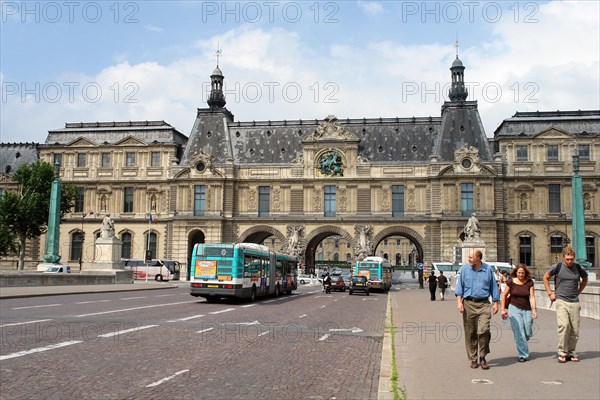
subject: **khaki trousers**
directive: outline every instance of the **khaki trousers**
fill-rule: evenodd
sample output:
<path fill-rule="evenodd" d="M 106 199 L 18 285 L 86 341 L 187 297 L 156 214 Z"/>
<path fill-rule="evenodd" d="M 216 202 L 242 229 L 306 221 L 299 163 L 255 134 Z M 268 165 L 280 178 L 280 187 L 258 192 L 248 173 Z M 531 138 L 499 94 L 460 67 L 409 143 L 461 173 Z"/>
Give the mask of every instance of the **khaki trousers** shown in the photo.
<path fill-rule="evenodd" d="M 484 357 L 490 352 L 489 345 L 491 337 L 490 328 L 490 323 L 492 312 L 492 305 L 488 302 L 476 302 L 465 300 L 463 302 L 464 309 L 463 314 L 463 321 L 465 333 L 465 342 L 467 354 L 470 361 L 478 360 L 478 352 L 480 357 Z"/>
<path fill-rule="evenodd" d="M 572 355 L 575 355 L 575 349 L 579 338 L 580 318 L 580 302 L 569 302 L 558 299 L 556 301 L 556 311 L 558 330 L 558 355 L 564 357 Z"/>

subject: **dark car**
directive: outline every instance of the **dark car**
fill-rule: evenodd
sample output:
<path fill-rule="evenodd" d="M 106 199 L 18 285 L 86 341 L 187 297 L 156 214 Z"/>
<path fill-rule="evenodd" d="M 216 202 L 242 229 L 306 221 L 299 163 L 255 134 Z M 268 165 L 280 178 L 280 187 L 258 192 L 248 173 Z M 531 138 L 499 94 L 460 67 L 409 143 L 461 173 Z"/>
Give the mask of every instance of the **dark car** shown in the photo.
<path fill-rule="evenodd" d="M 362 292 L 366 294 L 367 296 L 369 295 L 369 291 L 368 282 L 367 278 L 363 276 L 354 276 L 352 278 L 349 290 L 349 294 L 351 295 L 355 292 Z"/>
<path fill-rule="evenodd" d="M 344 281 L 341 275 L 332 275 L 330 276 L 331 280 L 331 290 L 340 291 L 345 292 L 346 288 L 345 282 Z"/>

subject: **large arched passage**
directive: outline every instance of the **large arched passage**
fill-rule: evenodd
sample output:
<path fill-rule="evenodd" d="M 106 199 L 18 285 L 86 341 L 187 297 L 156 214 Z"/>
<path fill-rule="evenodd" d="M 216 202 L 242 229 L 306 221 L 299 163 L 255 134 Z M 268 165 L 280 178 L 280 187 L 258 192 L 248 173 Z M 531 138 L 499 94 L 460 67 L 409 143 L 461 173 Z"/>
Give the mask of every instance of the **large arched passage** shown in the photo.
<path fill-rule="evenodd" d="M 278 239 L 280 243 L 285 243 L 286 239 L 285 235 L 280 232 L 276 229 L 270 226 L 266 225 L 258 225 L 247 230 L 240 235 L 238 242 L 255 243 L 259 244 L 264 242 L 264 240 L 272 236 L 274 236 Z"/>
<path fill-rule="evenodd" d="M 190 280 L 191 270 L 191 259 L 194 246 L 199 243 L 205 243 L 205 233 L 200 230 L 194 230 L 189 233 L 188 238 L 187 266 L 186 280 Z"/>
<path fill-rule="evenodd" d="M 373 249 L 376 249 L 381 242 L 385 239 L 392 236 L 402 236 L 407 238 L 414 245 L 416 253 L 416 257 L 415 261 L 421 261 L 425 258 L 423 246 L 424 239 L 419 233 L 412 229 L 404 226 L 393 226 L 385 229 L 375 235 L 373 239 Z"/>
<path fill-rule="evenodd" d="M 318 228 L 308 234 L 304 239 L 300 241 L 300 245 L 305 247 L 305 251 L 304 255 L 305 261 L 305 267 L 306 273 L 315 273 L 315 250 L 318 244 L 326 238 L 333 235 L 338 235 L 350 242 L 354 243 L 354 238 L 345 230 L 336 226 L 327 225 Z"/>

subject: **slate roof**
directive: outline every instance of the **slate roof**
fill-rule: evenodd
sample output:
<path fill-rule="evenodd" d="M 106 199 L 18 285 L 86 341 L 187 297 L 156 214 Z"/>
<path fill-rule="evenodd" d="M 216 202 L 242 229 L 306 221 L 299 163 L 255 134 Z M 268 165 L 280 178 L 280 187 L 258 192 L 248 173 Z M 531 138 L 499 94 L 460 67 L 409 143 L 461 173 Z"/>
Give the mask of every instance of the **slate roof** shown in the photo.
<path fill-rule="evenodd" d="M 10 175 L 16 171 L 22 164 L 31 164 L 35 162 L 39 159 L 39 151 L 38 144 L 34 143 L 0 143 L 0 173 Z"/>
<path fill-rule="evenodd" d="M 164 121 L 126 121 L 116 122 L 92 122 L 66 123 L 65 128 L 59 129 L 49 130 L 45 145 L 66 145 L 80 138 L 84 138 L 93 143 L 99 144 L 115 144 L 128 137 L 133 137 L 147 144 L 175 144 L 184 145 L 188 142 L 186 136 Z"/>
<path fill-rule="evenodd" d="M 578 136 L 596 136 L 600 135 L 600 110 L 580 110 L 576 111 L 546 111 L 524 112 L 517 112 L 510 118 L 504 120 L 494 132 L 494 138 L 521 136 L 531 136 L 550 128 L 554 127 Z"/>

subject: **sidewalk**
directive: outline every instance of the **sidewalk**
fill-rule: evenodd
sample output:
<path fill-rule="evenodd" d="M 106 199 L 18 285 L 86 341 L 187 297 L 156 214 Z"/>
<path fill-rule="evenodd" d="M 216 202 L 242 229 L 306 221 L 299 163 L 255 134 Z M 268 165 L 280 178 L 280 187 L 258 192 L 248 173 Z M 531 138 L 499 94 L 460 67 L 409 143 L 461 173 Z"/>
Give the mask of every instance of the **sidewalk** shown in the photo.
<path fill-rule="evenodd" d="M 534 321 L 534 337 L 529 341 L 530 360 L 524 363 L 517 363 L 517 352 L 509 322 L 504 326 L 498 312 L 492 319 L 491 329 L 492 335 L 491 352 L 487 357 L 490 370 L 471 369 L 466 355 L 461 314 L 457 310 L 456 301 L 453 291 L 446 291 L 446 301 L 430 301 L 428 289 L 419 289 L 417 284 L 409 283 L 394 286 L 388 297 L 388 319 L 392 317 L 395 329 L 394 344 L 398 376 L 398 387 L 401 398 L 403 389 L 407 399 L 513 399 L 517 398 L 534 399 L 600 399 L 600 321 L 587 318 L 581 319 L 580 338 L 577 348 L 581 363 L 558 364 L 556 357 L 557 335 L 555 311 L 539 310 L 539 318 Z M 382 362 L 382 376 L 387 368 L 391 371 L 391 334 L 385 334 Z M 379 399 L 393 399 L 393 395 L 381 379 Z"/>
<path fill-rule="evenodd" d="M 95 285 L 72 285 L 42 286 L 18 287 L 4 287 L 0 288 L 0 299 L 20 298 L 27 297 L 50 296 L 68 294 L 79 294 L 109 292 L 118 292 L 161 289 L 169 289 L 178 287 L 177 282 L 160 282 L 139 280 L 135 280 L 133 284 L 117 284 Z"/>

